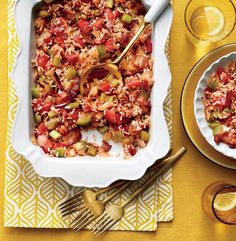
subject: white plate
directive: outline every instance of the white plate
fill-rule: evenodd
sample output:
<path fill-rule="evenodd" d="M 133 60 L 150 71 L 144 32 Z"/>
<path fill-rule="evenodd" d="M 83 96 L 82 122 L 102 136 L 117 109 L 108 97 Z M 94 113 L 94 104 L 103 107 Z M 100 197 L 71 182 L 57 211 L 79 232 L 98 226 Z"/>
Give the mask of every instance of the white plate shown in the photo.
<path fill-rule="evenodd" d="M 50 157 L 44 154 L 41 148 L 32 144 L 31 137 L 34 127 L 33 115 L 31 105 L 31 95 L 30 91 L 32 80 L 32 74 L 31 61 L 34 51 L 34 28 L 32 21 L 36 9 L 40 3 L 40 0 L 19 0 L 16 5 L 15 10 L 16 27 L 21 47 L 12 76 L 19 100 L 18 109 L 15 120 L 12 137 L 12 144 L 15 150 L 31 162 L 36 172 L 40 175 L 46 177 L 61 177 L 73 186 L 100 187 L 104 187 L 119 179 L 134 180 L 139 178 L 143 175 L 147 168 L 153 164 L 156 160 L 162 158 L 168 153 L 170 146 L 170 139 L 166 121 L 164 117 L 163 105 L 171 80 L 171 76 L 165 52 L 165 44 L 168 36 L 172 21 L 172 8 L 170 5 L 160 17 L 154 27 L 153 39 L 154 47 L 154 73 L 155 83 L 153 88 L 151 101 L 152 105 L 151 119 L 152 123 L 150 140 L 146 148 L 138 151 L 136 155 L 129 160 L 123 159 L 123 153 L 119 156 L 115 155 L 111 157 L 90 157 L 60 158 Z"/>
<path fill-rule="evenodd" d="M 204 112 L 204 106 L 201 98 L 202 98 L 204 94 L 204 90 L 206 89 L 207 85 L 207 81 L 212 73 L 219 67 L 225 67 L 229 62 L 233 60 L 234 62 L 236 59 L 236 52 L 229 54 L 222 57 L 213 63 L 203 74 L 199 81 L 195 92 L 194 105 L 194 112 L 197 123 L 198 126 L 201 133 L 209 144 L 215 149 L 226 156 L 236 159 L 236 149 L 234 149 L 230 148 L 227 144 L 221 143 L 218 145 L 215 143 L 213 134 L 212 130 L 209 126 L 209 124 L 206 120 Z"/>

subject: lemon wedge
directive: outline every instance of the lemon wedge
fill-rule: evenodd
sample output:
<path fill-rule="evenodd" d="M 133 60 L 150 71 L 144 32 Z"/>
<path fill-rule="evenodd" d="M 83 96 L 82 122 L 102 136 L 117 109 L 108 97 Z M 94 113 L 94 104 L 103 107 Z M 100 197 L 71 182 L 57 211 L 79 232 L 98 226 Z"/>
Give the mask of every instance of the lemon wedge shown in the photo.
<path fill-rule="evenodd" d="M 236 206 L 236 193 L 234 192 L 228 192 L 230 193 L 218 194 L 216 197 L 214 201 L 214 208 L 218 211 L 228 211 L 234 209 Z"/>
<path fill-rule="evenodd" d="M 208 6 L 204 8 L 206 16 L 206 17 L 208 24 L 208 35 L 210 36 L 214 36 L 220 33 L 223 29 L 225 24 L 224 17 L 223 13 L 217 8 Z"/>

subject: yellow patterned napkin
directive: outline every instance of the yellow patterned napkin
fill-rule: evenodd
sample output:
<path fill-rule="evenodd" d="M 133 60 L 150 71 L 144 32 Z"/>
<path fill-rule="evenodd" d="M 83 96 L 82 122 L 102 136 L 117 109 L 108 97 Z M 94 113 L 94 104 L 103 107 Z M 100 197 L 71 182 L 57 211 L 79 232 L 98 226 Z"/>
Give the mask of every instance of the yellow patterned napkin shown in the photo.
<path fill-rule="evenodd" d="M 7 141 L 7 145 L 5 165 L 5 188 L 4 211 L 4 225 L 7 227 L 23 227 L 46 228 L 65 228 L 69 227 L 71 216 L 66 219 L 62 219 L 58 210 L 58 205 L 73 195 L 79 189 L 71 186 L 59 178 L 44 178 L 37 175 L 28 161 L 14 151 L 11 145 L 11 133 L 13 122 L 17 107 L 17 99 L 12 81 L 9 76 L 8 82 L 9 86 L 8 100 L 9 107 Z M 172 177 L 171 169 L 166 175 L 162 177 L 139 197 L 135 200 L 126 208 L 124 218 L 112 229 L 117 230 L 142 231 L 155 231 L 157 227 L 157 222 L 171 221 L 173 217 Z M 14 24 L 14 16 L 13 16 L 15 0 L 8 0 L 8 52 L 9 74 L 13 69 L 19 47 Z M 171 96 L 170 91 L 165 103 L 165 109 L 166 119 L 171 133 L 171 127 L 172 116 L 171 107 Z M 115 199 L 116 204 L 126 199 L 131 191 L 131 188 Z"/>

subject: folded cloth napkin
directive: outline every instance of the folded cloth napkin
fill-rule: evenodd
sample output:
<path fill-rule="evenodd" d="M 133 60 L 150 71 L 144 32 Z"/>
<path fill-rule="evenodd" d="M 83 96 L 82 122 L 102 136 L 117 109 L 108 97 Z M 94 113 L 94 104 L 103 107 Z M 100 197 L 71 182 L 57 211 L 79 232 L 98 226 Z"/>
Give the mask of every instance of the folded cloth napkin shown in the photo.
<path fill-rule="evenodd" d="M 79 189 L 71 186 L 59 178 L 44 178 L 36 174 L 30 163 L 14 151 L 11 145 L 11 133 L 15 114 L 17 107 L 17 99 L 12 81 L 9 76 L 8 84 L 9 88 L 8 98 L 9 108 L 6 157 L 5 162 L 5 176 L 4 225 L 7 227 L 56 228 L 68 228 L 72 217 L 62 219 L 58 209 L 58 205 L 73 195 Z M 135 200 L 126 208 L 124 217 L 112 228 L 115 230 L 143 231 L 155 231 L 159 222 L 171 221 L 173 217 L 172 175 L 171 169 L 164 176 L 157 180 L 154 184 Z M 8 51 L 9 73 L 11 73 L 14 65 L 19 47 L 19 43 L 17 39 L 14 23 L 14 8 L 15 0 L 8 0 Z M 170 90 L 164 106 L 167 122 L 171 133 L 172 112 L 171 111 L 171 94 Z M 126 199 L 132 191 L 131 187 L 114 200 L 117 203 Z"/>

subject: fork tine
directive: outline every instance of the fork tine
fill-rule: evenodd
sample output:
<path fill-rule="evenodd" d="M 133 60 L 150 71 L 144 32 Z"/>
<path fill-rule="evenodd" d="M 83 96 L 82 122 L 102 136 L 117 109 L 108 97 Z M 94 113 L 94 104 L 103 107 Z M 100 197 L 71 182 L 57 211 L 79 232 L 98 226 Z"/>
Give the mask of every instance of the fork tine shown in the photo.
<path fill-rule="evenodd" d="M 74 228 L 72 229 L 76 232 L 77 232 L 88 225 L 90 223 L 96 218 L 95 216 L 91 214 L 91 215 L 87 217 L 87 222 L 85 219 L 84 222 L 79 225 L 78 225 Z"/>
<path fill-rule="evenodd" d="M 85 190 L 83 188 L 82 190 L 78 192 L 72 197 L 60 204 L 59 207 L 62 207 L 67 204 L 73 201 L 74 200 L 75 200 L 79 197 L 81 197 L 81 193 Z"/>
<path fill-rule="evenodd" d="M 88 219 L 86 218 L 88 218 L 93 214 L 89 211 L 91 210 L 85 210 L 84 214 L 83 212 L 81 216 L 80 215 L 75 218 L 71 223 L 71 226 L 73 229 L 77 227 L 76 226 L 80 225 L 82 223 Z"/>
<path fill-rule="evenodd" d="M 93 235 L 95 235 L 95 236 L 103 230 L 104 230 L 104 229 L 109 223 L 113 221 L 113 219 L 111 219 L 110 215 L 106 220 L 105 218 L 105 222 L 100 225 L 102 226 L 99 226 L 93 233 L 92 231 Z"/>
<path fill-rule="evenodd" d="M 97 237 L 106 231 L 116 223 L 116 221 L 114 220 L 112 220 L 108 223 L 107 224 L 104 228 L 103 226 L 103 229 L 101 231 L 96 233 L 95 236 L 96 237 Z"/>
<path fill-rule="evenodd" d="M 81 202 L 82 198 L 83 197 L 79 196 L 75 198 L 73 196 L 73 200 L 70 200 L 70 201 L 63 204 L 59 205 L 59 209 L 62 210 L 68 207 L 68 206 L 72 206 L 79 202 Z"/>
<path fill-rule="evenodd" d="M 105 212 L 100 216 L 99 215 L 98 219 L 96 219 L 92 225 L 89 230 L 92 232 L 97 229 L 97 227 L 105 221 L 107 217 L 108 217 L 106 212 Z"/>
<path fill-rule="evenodd" d="M 75 208 L 63 211 L 62 213 L 62 217 L 64 217 L 76 212 L 81 212 L 81 210 L 85 207 L 84 204 L 81 205 Z"/>

